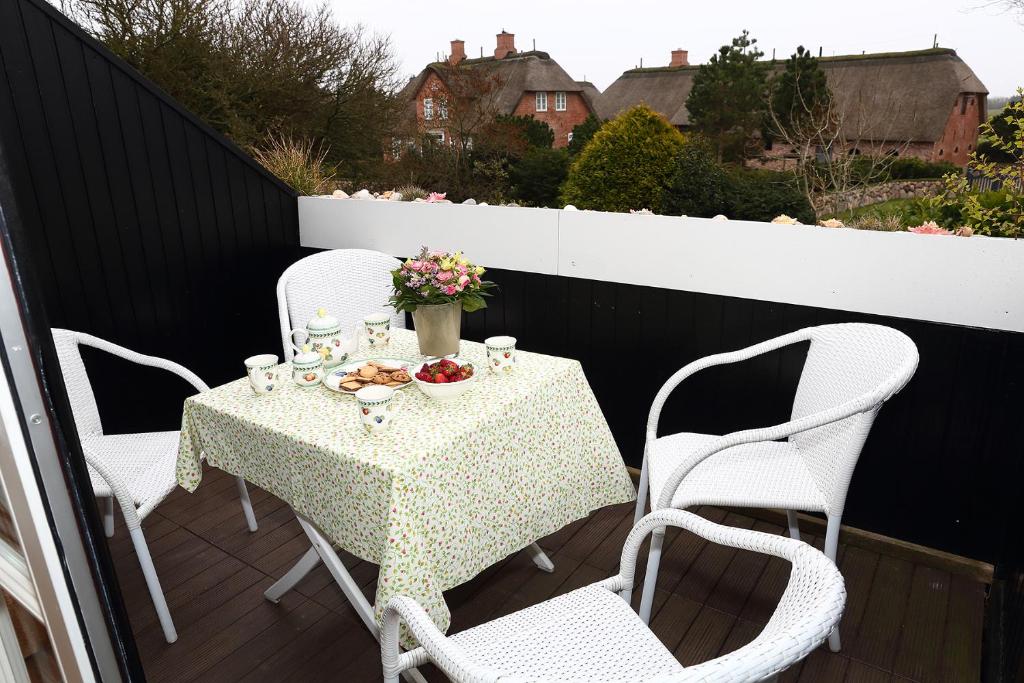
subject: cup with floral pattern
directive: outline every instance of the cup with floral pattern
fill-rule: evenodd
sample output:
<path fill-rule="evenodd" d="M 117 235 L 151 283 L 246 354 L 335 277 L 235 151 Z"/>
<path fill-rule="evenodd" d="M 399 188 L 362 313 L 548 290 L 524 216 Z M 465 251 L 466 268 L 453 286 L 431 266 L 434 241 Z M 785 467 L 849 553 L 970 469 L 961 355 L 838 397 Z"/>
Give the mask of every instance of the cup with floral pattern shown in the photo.
<path fill-rule="evenodd" d="M 364 326 L 367 342 L 371 348 L 381 347 L 387 345 L 390 340 L 390 332 L 391 316 L 386 313 L 382 312 L 369 315 L 364 318 Z"/>
<path fill-rule="evenodd" d="M 278 366 L 278 356 L 274 354 L 259 354 L 246 359 L 245 363 L 250 386 L 257 395 L 267 395 L 279 390 L 280 386 Z"/>
<path fill-rule="evenodd" d="M 405 398 L 404 394 L 384 385 L 369 385 L 355 392 L 360 419 L 367 433 L 374 434 L 385 431 L 398 414 Z"/>
<path fill-rule="evenodd" d="M 503 375 L 511 373 L 515 367 L 516 361 L 516 338 L 509 336 L 494 336 L 485 340 L 488 367 L 492 373 Z"/>

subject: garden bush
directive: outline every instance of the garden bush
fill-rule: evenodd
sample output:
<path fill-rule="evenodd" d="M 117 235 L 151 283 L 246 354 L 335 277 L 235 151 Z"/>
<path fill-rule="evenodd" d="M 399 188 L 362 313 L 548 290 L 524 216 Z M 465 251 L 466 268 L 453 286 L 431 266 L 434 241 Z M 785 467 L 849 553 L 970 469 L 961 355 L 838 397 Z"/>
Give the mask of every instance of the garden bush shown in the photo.
<path fill-rule="evenodd" d="M 946 173 L 956 173 L 960 171 L 959 167 L 948 162 L 930 162 L 914 157 L 901 157 L 894 160 L 889 167 L 889 178 L 894 180 L 927 179 L 941 179 Z"/>
<path fill-rule="evenodd" d="M 707 139 L 701 136 L 692 136 L 687 139 L 682 150 L 675 160 L 675 168 L 664 197 L 661 213 L 672 215 L 681 215 L 709 218 L 727 211 L 725 202 L 729 188 L 729 179 L 723 168 L 717 161 L 717 152 Z"/>
<path fill-rule="evenodd" d="M 584 121 L 574 126 L 572 132 L 573 138 L 568 144 L 567 151 L 572 158 L 578 155 L 601 127 L 602 123 L 598 117 L 591 112 Z"/>
<path fill-rule="evenodd" d="M 557 208 L 559 204 L 559 189 L 567 174 L 569 158 L 565 150 L 536 147 L 527 151 L 524 157 L 510 167 L 509 176 L 512 185 L 511 196 L 524 205 Z"/>
<path fill-rule="evenodd" d="M 789 173 L 739 168 L 734 168 L 729 172 L 725 214 L 731 219 L 769 222 L 774 218 L 782 214 L 794 217 L 804 224 L 813 225 L 816 220 L 815 211 L 799 188 L 795 176 Z"/>
<path fill-rule="evenodd" d="M 684 146 L 684 136 L 660 115 L 644 105 L 638 105 L 602 126 L 572 164 L 562 191 L 562 201 L 582 209 L 625 212 L 631 209 L 661 209 L 666 188 L 675 169 L 675 159 Z"/>

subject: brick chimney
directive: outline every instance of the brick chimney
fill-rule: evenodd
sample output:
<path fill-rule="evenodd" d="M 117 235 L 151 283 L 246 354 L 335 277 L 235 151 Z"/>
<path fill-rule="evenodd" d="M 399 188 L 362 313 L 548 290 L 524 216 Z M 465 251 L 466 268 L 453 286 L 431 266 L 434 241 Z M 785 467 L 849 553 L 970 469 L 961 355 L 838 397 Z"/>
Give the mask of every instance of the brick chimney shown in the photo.
<path fill-rule="evenodd" d="M 466 59 L 465 48 L 465 43 L 463 40 L 455 39 L 450 42 L 451 48 L 448 60 L 449 64 L 454 65 Z"/>
<path fill-rule="evenodd" d="M 673 67 L 686 66 L 689 64 L 688 59 L 688 51 L 680 48 L 673 50 L 672 49 L 670 66 Z"/>
<path fill-rule="evenodd" d="M 494 55 L 496 59 L 501 59 L 516 52 L 514 41 L 514 34 L 503 31 L 497 35 L 497 43 Z"/>

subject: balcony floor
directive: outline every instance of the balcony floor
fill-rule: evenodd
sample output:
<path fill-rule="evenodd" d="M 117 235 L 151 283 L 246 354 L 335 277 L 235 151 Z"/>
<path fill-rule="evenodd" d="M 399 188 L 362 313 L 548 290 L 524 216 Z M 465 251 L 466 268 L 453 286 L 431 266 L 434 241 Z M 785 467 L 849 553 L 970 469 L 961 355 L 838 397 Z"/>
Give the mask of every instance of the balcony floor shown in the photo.
<path fill-rule="evenodd" d="M 231 476 L 210 468 L 195 495 L 177 489 L 143 524 L 179 635 L 175 645 L 165 643 L 124 525 L 109 542 L 145 671 L 149 681 L 379 681 L 379 650 L 322 565 L 276 606 L 261 594 L 310 547 L 289 508 L 277 498 L 252 486 L 250 490 L 260 528 L 255 534 L 247 532 Z M 837 656 L 823 648 L 779 678 L 790 681 L 974 681 L 979 679 L 985 586 L 961 576 L 854 547 L 840 546 L 839 557 L 849 596 L 841 630 L 844 651 Z M 709 544 L 686 532 L 668 531 L 652 627 L 685 666 L 728 652 L 752 640 L 767 620 L 785 585 L 789 565 L 781 560 Z M 525 553 L 516 554 L 446 594 L 455 632 L 614 574 L 632 516 L 631 505 L 604 508 L 541 541 L 557 567 L 553 575 L 538 571 Z M 699 511 L 713 521 L 780 534 L 782 527 L 714 508 Z M 340 553 L 371 602 L 375 591 L 376 566 Z M 429 680 L 446 680 L 430 666 L 422 670 Z M 820 548 L 823 539 L 811 536 L 809 540 Z"/>

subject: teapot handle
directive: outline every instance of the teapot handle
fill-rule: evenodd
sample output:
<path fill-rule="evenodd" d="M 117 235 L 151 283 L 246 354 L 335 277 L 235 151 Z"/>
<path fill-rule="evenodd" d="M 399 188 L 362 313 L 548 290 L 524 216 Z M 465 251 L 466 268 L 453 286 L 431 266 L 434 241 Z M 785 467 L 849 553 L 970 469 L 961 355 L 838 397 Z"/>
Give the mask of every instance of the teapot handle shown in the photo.
<path fill-rule="evenodd" d="M 292 346 L 296 353 L 302 353 L 301 346 L 309 341 L 309 332 L 303 328 L 296 328 L 289 333 L 289 337 Z M 304 334 L 304 341 L 296 345 L 295 337 L 296 333 Z"/>

